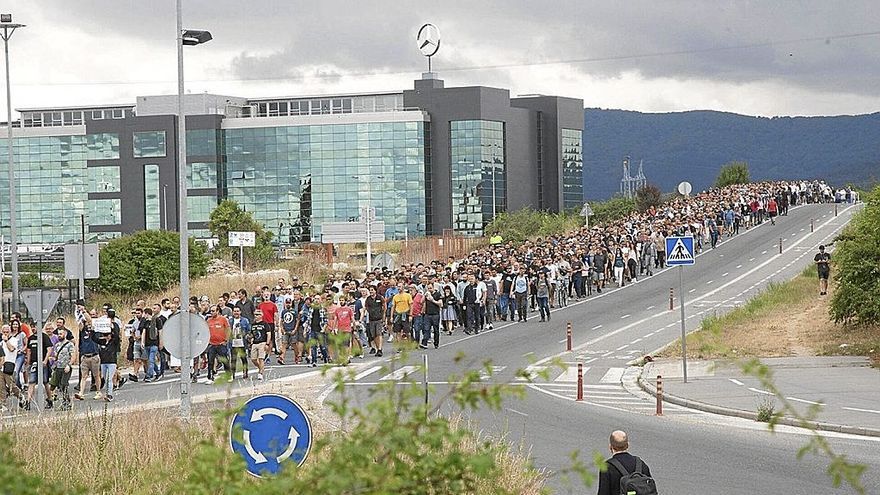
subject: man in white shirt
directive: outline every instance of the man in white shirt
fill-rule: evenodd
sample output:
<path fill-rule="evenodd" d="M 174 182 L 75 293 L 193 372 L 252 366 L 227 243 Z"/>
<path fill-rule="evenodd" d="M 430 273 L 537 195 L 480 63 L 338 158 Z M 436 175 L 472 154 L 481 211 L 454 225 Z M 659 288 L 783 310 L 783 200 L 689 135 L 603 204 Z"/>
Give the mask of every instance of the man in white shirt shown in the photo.
<path fill-rule="evenodd" d="M 2 373 L 0 373 L 0 405 L 0 411 L 7 412 L 6 401 L 9 395 L 13 395 L 21 400 L 21 391 L 15 382 L 14 376 L 15 370 L 15 363 L 19 350 L 19 336 L 12 336 L 10 325 L 2 325 L 2 344 L 3 364 Z"/>

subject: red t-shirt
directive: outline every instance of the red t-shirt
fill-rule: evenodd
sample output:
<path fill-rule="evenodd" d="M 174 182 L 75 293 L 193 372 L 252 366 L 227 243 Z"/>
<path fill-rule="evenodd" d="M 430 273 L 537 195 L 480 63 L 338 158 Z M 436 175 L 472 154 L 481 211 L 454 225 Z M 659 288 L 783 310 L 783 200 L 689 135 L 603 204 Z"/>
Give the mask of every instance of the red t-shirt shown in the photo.
<path fill-rule="evenodd" d="M 350 333 L 352 329 L 352 324 L 354 313 L 351 306 L 345 305 L 347 306 L 341 306 L 335 310 L 335 314 L 337 329 L 345 333 Z"/>
<path fill-rule="evenodd" d="M 263 322 L 269 323 L 274 325 L 276 320 L 277 306 L 276 304 L 270 301 L 264 301 L 259 304 L 258 309 L 262 312 L 263 316 Z"/>
<path fill-rule="evenodd" d="M 207 321 L 210 335 L 209 340 L 209 345 L 220 345 L 226 342 L 228 334 L 229 326 L 227 318 L 222 316 L 208 318 Z"/>

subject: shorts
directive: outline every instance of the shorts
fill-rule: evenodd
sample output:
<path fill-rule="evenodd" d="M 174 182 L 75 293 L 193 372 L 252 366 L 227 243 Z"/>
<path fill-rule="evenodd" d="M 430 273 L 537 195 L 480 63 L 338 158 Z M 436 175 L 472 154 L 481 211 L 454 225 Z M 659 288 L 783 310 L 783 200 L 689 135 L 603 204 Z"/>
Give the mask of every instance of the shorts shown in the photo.
<path fill-rule="evenodd" d="M 292 331 L 284 331 L 281 336 L 281 348 L 286 349 L 296 343 L 301 341 L 300 338 L 301 332 L 294 330 Z"/>
<path fill-rule="evenodd" d="M 819 268 L 818 271 L 818 275 L 819 279 L 826 280 L 829 278 L 830 273 L 830 269 L 826 268 L 825 269 Z"/>
<path fill-rule="evenodd" d="M 605 278 L 604 273 L 598 272 L 593 272 L 593 280 L 596 281 L 603 281 Z"/>
<path fill-rule="evenodd" d="M 38 377 L 36 367 L 32 364 L 29 370 L 28 377 L 29 375 L 28 384 L 34 384 L 38 383 Z M 48 385 L 50 376 L 50 368 L 47 366 L 43 366 L 43 383 Z"/>
<path fill-rule="evenodd" d="M 379 321 L 370 321 L 367 325 L 367 337 L 371 340 L 379 337 L 382 335 L 383 327 L 383 322 Z"/>
<path fill-rule="evenodd" d="M 52 370 L 52 374 L 49 383 L 53 389 L 58 388 L 61 384 L 65 387 L 68 386 L 71 373 L 66 371 L 62 368 L 56 368 Z"/>
<path fill-rule="evenodd" d="M 250 350 L 250 359 L 255 360 L 265 359 L 267 356 L 267 352 L 265 343 L 257 343 L 253 344 Z"/>
<path fill-rule="evenodd" d="M 139 341 L 135 341 L 133 347 L 132 356 L 134 361 L 135 360 L 147 359 L 147 353 L 144 347 L 142 342 Z"/>

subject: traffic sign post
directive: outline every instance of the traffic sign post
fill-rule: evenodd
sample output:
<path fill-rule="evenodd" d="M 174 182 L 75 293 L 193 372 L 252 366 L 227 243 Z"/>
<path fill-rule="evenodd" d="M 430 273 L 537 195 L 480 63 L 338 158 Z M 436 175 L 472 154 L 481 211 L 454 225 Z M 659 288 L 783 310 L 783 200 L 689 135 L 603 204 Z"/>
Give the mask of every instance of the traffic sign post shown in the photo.
<path fill-rule="evenodd" d="M 21 292 L 21 299 L 25 304 L 30 314 L 34 316 L 38 326 L 33 331 L 36 336 L 37 352 L 37 388 L 36 392 L 37 402 L 37 410 L 39 410 L 44 400 L 44 376 L 43 361 L 45 357 L 43 353 L 42 337 L 43 333 L 43 325 L 54 308 L 61 295 L 60 290 L 42 289 L 30 289 Z"/>
<path fill-rule="evenodd" d="M 256 477 L 261 477 L 266 474 L 276 474 L 287 466 L 294 464 L 301 466 L 307 458 L 312 444 L 313 434 L 310 422 L 301 406 L 286 396 L 275 394 L 265 394 L 248 399 L 241 411 L 234 416 L 230 426 L 230 445 L 233 451 L 242 456 L 247 466 L 247 472 Z"/>
<path fill-rule="evenodd" d="M 173 356 L 184 360 L 181 337 L 181 324 L 183 315 L 187 316 L 189 325 L 188 339 L 190 346 L 190 355 L 195 356 L 201 355 L 207 348 L 209 341 L 209 328 L 206 321 L 197 314 L 187 312 L 172 315 L 164 324 L 162 330 L 162 337 L 163 345 L 168 352 Z"/>
<path fill-rule="evenodd" d="M 683 381 L 687 384 L 687 365 L 686 342 L 685 317 L 685 294 L 683 290 L 683 266 L 688 265 L 692 265 L 695 263 L 694 248 L 694 237 L 686 236 L 680 237 L 666 237 L 667 266 L 678 266 L 679 278 L 680 285 L 679 292 L 680 315 L 681 321 L 681 336 L 683 375 Z"/>
<path fill-rule="evenodd" d="M 255 232 L 249 231 L 228 231 L 228 246 L 233 247 L 238 246 L 240 251 L 240 271 L 244 274 L 244 268 L 243 247 L 254 247 L 256 242 Z"/>

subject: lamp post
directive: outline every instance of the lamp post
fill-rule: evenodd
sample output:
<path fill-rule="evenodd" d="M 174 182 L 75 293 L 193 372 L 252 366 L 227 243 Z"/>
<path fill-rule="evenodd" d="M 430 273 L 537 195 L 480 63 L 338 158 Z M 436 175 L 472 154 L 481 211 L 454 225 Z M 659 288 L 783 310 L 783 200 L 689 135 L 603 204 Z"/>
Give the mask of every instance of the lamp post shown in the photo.
<path fill-rule="evenodd" d="M 183 305 L 188 305 L 190 294 L 188 234 L 186 146 L 184 100 L 184 72 L 183 47 L 197 45 L 210 41 L 212 37 L 209 31 L 184 30 L 182 20 L 182 0 L 176 0 L 177 20 L 178 102 L 178 131 L 177 135 L 178 153 L 178 211 L 179 215 L 178 226 L 180 242 L 180 299 Z M 180 418 L 189 419 L 191 415 L 190 380 L 191 351 L 189 338 L 190 328 L 187 310 L 182 310 L 180 321 L 181 372 L 180 377 Z"/>
<path fill-rule="evenodd" d="M 9 213 L 12 287 L 12 311 L 19 311 L 19 279 L 17 245 L 17 234 L 16 193 L 14 172 L 12 106 L 11 101 L 9 52 L 9 40 L 17 28 L 25 27 L 25 25 L 12 23 L 12 14 L 0 14 L 0 27 L 2 27 L 2 38 L 4 42 L 6 89 L 7 113 L 7 150 L 9 193 Z"/>
<path fill-rule="evenodd" d="M 371 204 L 371 191 L 370 180 L 374 178 L 379 180 L 383 180 L 385 176 L 373 176 L 375 177 L 353 175 L 352 178 L 359 181 L 362 178 L 366 178 L 365 182 L 367 187 L 367 194 L 366 205 L 363 214 L 365 223 L 366 245 L 366 272 L 369 273 L 372 269 L 372 250 L 371 231 L 374 214 Z"/>

